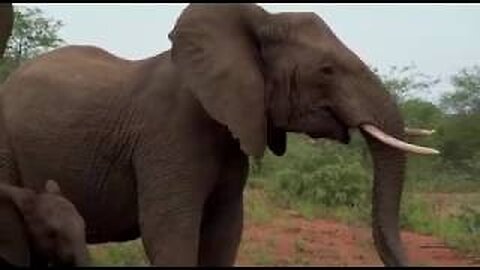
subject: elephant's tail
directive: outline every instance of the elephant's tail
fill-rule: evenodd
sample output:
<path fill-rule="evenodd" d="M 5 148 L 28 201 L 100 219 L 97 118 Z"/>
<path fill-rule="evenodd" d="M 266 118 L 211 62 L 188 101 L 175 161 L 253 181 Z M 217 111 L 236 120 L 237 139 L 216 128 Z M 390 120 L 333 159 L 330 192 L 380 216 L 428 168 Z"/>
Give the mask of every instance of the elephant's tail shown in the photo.
<path fill-rule="evenodd" d="M 15 160 L 6 126 L 6 119 L 4 113 L 3 92 L 5 88 L 4 85 L 0 84 L 0 184 L 7 184 L 19 186 L 22 186 L 17 164 Z"/>

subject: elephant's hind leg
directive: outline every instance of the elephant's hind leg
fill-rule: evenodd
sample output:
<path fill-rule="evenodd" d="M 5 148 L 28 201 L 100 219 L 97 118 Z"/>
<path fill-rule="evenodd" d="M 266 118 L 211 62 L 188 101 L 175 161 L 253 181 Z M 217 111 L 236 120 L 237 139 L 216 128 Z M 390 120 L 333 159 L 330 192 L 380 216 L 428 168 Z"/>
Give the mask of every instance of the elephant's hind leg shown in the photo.
<path fill-rule="evenodd" d="M 0 198 L 0 260 L 13 265 L 24 266 L 28 266 L 30 263 L 30 254 L 27 235 L 23 220 L 13 203 L 4 198 Z M 14 183 L 18 183 L 18 174 L 16 169 L 13 155 L 7 141 L 6 131 L 2 122 L 0 120 L 0 183 L 6 183 L 10 184 Z"/>
<path fill-rule="evenodd" d="M 248 159 L 240 150 L 236 151 L 232 150 L 234 152 L 229 154 L 222 168 L 221 178 L 218 185 L 206 205 L 201 228 L 199 259 L 200 266 L 233 266 L 236 258 L 241 238 L 243 227 L 243 191 L 248 173 Z"/>

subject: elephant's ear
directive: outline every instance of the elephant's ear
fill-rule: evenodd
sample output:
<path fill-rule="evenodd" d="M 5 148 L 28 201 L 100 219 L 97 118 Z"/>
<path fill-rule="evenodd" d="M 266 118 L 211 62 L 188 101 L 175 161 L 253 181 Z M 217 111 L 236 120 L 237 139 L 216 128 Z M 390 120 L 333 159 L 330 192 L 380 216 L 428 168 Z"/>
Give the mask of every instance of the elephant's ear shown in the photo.
<path fill-rule="evenodd" d="M 173 62 L 177 67 L 183 82 L 190 88 L 194 95 L 213 119 L 228 127 L 233 136 L 239 139 L 241 148 L 246 154 L 262 158 L 266 145 L 266 123 L 264 93 L 264 80 L 261 69 L 258 45 L 252 29 L 252 23 L 259 20 L 268 14 L 262 9 L 254 5 L 242 4 L 192 4 L 183 11 L 169 37 L 172 43 L 171 57 Z"/>
<path fill-rule="evenodd" d="M 45 184 L 45 188 L 46 192 L 53 194 L 60 195 L 61 195 L 61 190 L 57 182 L 53 180 L 49 179 L 50 180 L 47 180 Z"/>

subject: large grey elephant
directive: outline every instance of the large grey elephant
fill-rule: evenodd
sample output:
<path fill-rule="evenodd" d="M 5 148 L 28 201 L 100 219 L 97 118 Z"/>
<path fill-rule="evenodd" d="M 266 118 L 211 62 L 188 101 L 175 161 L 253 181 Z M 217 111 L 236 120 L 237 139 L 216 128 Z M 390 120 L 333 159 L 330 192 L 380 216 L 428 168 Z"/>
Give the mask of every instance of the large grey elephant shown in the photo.
<path fill-rule="evenodd" d="M 87 46 L 69 46 L 54 50 L 24 64 L 7 79 L 1 94 L 3 119 L 0 131 L 0 142 L 2 166 L 0 181 L 36 189 L 43 187 L 45 179 L 58 179 L 64 193 L 75 205 L 86 221 L 88 242 L 125 241 L 141 237 L 148 257 L 154 265 L 233 265 L 241 238 L 243 219 L 243 193 L 248 171 L 248 157 L 261 158 L 268 147 L 275 155 L 283 155 L 286 150 L 286 132 L 305 133 L 314 138 L 327 138 L 348 144 L 350 127 L 360 129 L 368 144 L 374 161 L 373 220 L 373 235 L 378 252 L 385 265 L 405 265 L 407 261 L 399 237 L 399 208 L 405 171 L 406 151 L 428 154 L 436 151 L 402 142 L 405 136 L 404 123 L 396 105 L 379 80 L 360 59 L 339 40 L 323 20 L 313 13 L 284 13 L 272 14 L 253 4 L 193 4 L 183 11 L 169 37 L 172 43 L 171 49 L 151 58 L 137 61 L 124 60 L 98 48 Z M 28 256 L 26 245 L 18 244 L 7 247 L 8 242 L 3 240 L 0 254 L 13 263 L 22 265 Z M 22 231 L 11 225 L 9 234 L 0 234 L 2 238 L 19 241 Z M 22 222 L 17 216 L 8 211 L 0 211 L 0 220 L 8 220 L 13 224 Z"/>
<path fill-rule="evenodd" d="M 0 58 L 2 57 L 6 48 L 7 42 L 11 34 L 13 26 L 14 16 L 13 11 L 13 7 L 11 3 L 0 3 Z"/>

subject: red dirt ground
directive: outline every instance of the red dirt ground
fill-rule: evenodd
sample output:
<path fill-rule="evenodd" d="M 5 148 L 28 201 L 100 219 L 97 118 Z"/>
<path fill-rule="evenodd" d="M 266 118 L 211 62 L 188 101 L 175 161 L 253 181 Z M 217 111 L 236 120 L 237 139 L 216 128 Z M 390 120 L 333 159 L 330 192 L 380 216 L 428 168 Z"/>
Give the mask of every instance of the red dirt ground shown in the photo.
<path fill-rule="evenodd" d="M 244 231 L 240 254 L 237 260 L 237 265 L 298 265 L 362 266 L 369 265 L 382 266 L 381 262 L 373 247 L 370 228 L 359 228 L 331 221 L 321 220 L 307 220 L 291 212 L 287 218 L 277 218 L 271 223 L 260 225 L 247 225 Z M 432 237 L 403 231 L 402 236 L 411 264 L 421 266 L 480 266 L 480 262 L 464 256 L 453 250 L 448 248 L 440 241 Z"/>

